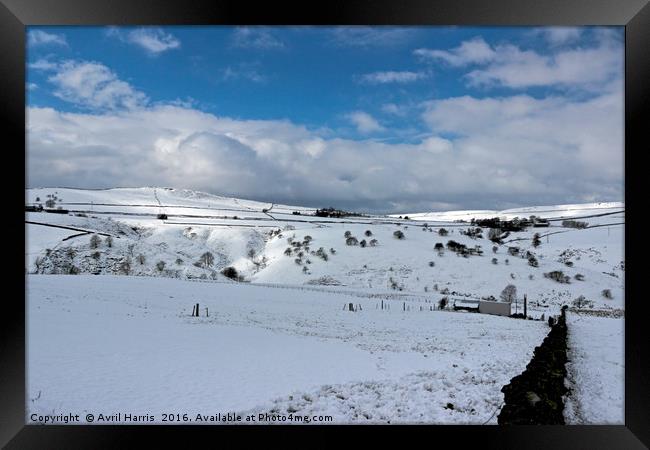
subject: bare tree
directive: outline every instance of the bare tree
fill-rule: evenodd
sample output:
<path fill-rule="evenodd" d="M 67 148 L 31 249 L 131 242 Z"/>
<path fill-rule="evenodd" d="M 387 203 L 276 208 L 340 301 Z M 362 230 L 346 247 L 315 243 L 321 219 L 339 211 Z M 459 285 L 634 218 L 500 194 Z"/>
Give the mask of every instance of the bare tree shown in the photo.
<path fill-rule="evenodd" d="M 199 261 L 204 268 L 207 268 L 212 266 L 214 262 L 214 257 L 212 253 L 210 252 L 205 252 L 205 253 L 201 255 Z"/>
<path fill-rule="evenodd" d="M 128 275 L 131 273 L 131 258 L 127 256 L 125 260 L 122 261 L 119 267 L 121 273 Z"/>
<path fill-rule="evenodd" d="M 101 239 L 97 234 L 93 234 L 90 239 L 90 248 L 94 249 L 98 248 L 99 244 L 101 243 Z"/>
<path fill-rule="evenodd" d="M 503 291 L 501 292 L 500 297 L 503 302 L 511 303 L 516 299 L 517 291 L 516 286 L 510 284 L 505 287 Z"/>

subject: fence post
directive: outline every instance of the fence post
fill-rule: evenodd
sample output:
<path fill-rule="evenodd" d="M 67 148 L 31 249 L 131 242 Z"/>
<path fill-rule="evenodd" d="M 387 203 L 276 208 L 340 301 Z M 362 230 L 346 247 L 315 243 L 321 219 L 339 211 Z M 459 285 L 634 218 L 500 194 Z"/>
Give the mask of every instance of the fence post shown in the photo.
<path fill-rule="evenodd" d="M 527 319 L 527 297 L 525 293 L 524 296 L 524 318 Z"/>

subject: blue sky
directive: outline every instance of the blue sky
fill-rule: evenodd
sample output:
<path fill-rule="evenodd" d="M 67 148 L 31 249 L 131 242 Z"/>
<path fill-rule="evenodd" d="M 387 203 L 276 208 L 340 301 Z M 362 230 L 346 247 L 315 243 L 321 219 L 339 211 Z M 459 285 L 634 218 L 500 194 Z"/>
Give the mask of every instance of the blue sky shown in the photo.
<path fill-rule="evenodd" d="M 216 193 L 314 206 L 337 205 L 371 211 L 503 207 L 534 204 L 622 200 L 623 184 L 622 100 L 623 84 L 623 29 L 614 27 L 552 28 L 510 27 L 29 27 L 27 39 L 28 177 L 31 186 L 58 185 L 89 187 L 163 185 L 204 190 Z M 111 133 L 124 134 L 119 149 Z"/>

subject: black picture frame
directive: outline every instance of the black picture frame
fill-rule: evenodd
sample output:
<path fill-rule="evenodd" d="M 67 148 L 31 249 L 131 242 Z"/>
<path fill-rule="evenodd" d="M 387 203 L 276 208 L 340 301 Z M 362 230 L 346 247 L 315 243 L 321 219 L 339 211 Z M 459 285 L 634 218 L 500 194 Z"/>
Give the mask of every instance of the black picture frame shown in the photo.
<path fill-rule="evenodd" d="M 157 439 L 195 446 L 204 438 L 219 446 L 234 438 L 241 446 L 261 431 L 300 445 L 308 444 L 315 438 L 296 436 L 304 433 L 337 436 L 341 429 L 354 433 L 361 431 L 381 440 L 387 431 L 407 431 L 411 443 L 421 437 L 425 444 L 436 446 L 450 441 L 462 446 L 473 443 L 481 448 L 632 449 L 650 447 L 650 391 L 648 387 L 648 351 L 647 300 L 640 277 L 642 266 L 634 263 L 638 245 L 642 245 L 643 198 L 638 204 L 634 199 L 636 193 L 641 197 L 644 186 L 636 172 L 644 169 L 640 159 L 647 146 L 644 142 L 650 98 L 650 6 L 647 0 L 451 0 L 438 1 L 416 0 L 358 0 L 291 3 L 224 0 L 173 1 L 153 0 L 0 0 L 0 112 L 5 129 L 4 156 L 12 159 L 6 175 L 17 176 L 18 180 L 6 182 L 12 214 L 5 215 L 5 234 L 19 247 L 17 236 L 24 236 L 24 223 L 20 221 L 25 199 L 25 27 L 31 25 L 188 25 L 192 24 L 341 25 L 365 24 L 380 25 L 625 25 L 625 195 L 626 207 L 625 249 L 628 272 L 625 282 L 625 426 L 418 426 L 414 427 L 322 426 L 231 427 L 95 426 L 45 426 L 25 425 L 25 305 L 16 294 L 6 294 L 2 306 L 0 381 L 0 442 L 8 448 L 127 448 L 133 446 L 137 439 Z M 15 287 L 18 294 L 25 286 L 23 267 L 7 257 L 9 267 L 4 271 L 6 287 Z"/>

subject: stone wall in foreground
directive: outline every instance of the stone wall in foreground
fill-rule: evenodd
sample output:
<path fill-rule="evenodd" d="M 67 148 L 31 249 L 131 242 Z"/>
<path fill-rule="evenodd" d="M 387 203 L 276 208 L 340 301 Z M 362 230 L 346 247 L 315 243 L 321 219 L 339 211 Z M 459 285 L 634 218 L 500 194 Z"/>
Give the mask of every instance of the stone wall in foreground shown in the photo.
<path fill-rule="evenodd" d="M 502 388 L 505 403 L 498 417 L 498 424 L 564 424 L 563 408 L 564 410 L 563 397 L 567 392 L 564 382 L 567 373 L 565 366 L 567 359 L 567 330 L 565 314 L 566 305 L 560 315 L 541 345 L 535 348 L 533 357 L 523 373 L 511 379 L 510 383 Z"/>

